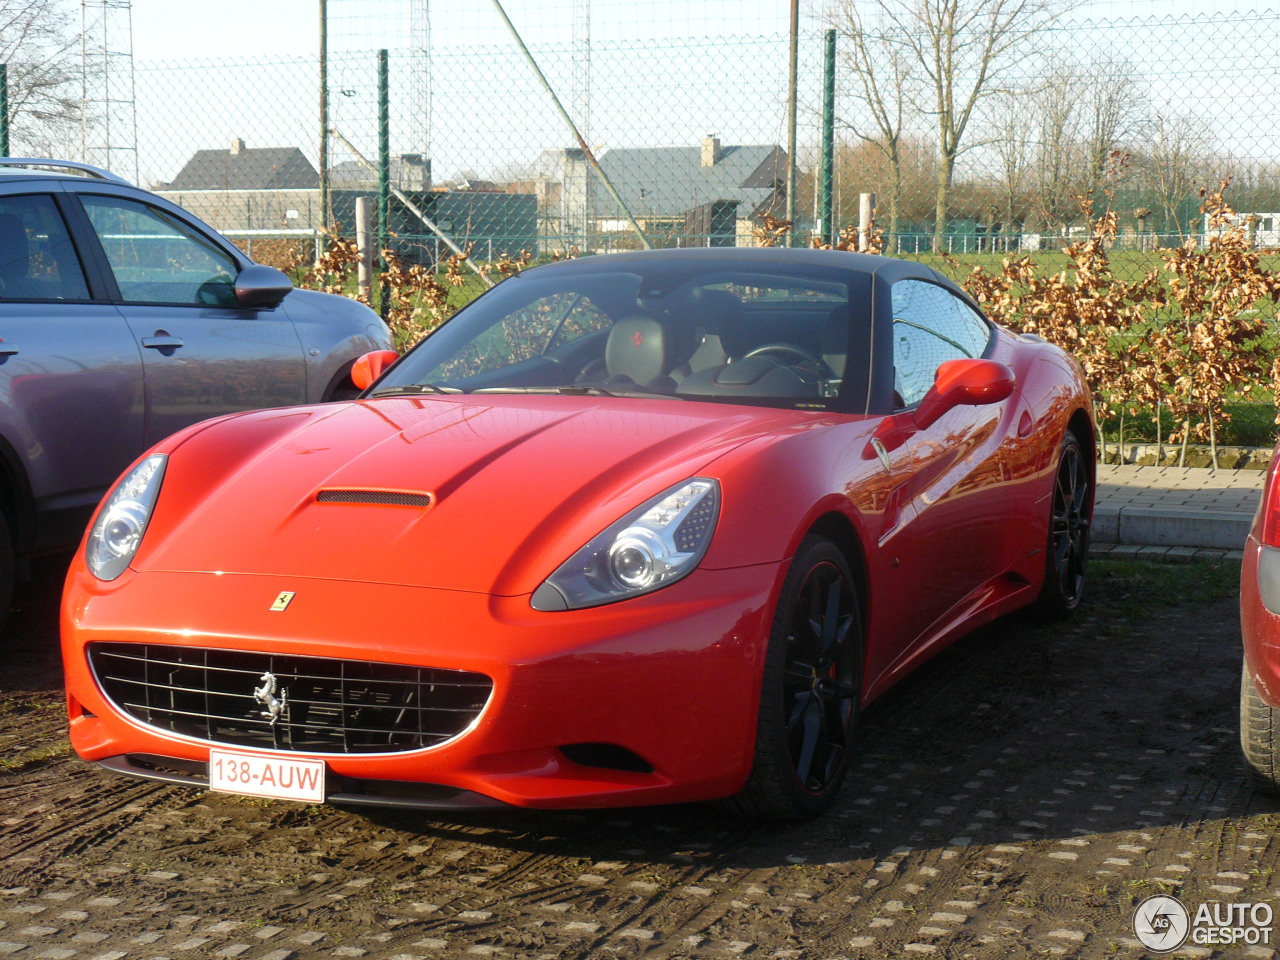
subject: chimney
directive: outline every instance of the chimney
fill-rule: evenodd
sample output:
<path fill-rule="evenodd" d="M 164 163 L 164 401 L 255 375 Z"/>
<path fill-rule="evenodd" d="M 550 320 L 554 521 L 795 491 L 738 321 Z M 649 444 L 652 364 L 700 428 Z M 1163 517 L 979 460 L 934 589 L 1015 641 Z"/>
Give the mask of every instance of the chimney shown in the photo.
<path fill-rule="evenodd" d="M 712 134 L 704 137 L 701 143 L 701 166 L 705 168 L 712 167 L 721 159 L 722 155 L 721 147 L 719 138 Z"/>
<path fill-rule="evenodd" d="M 236 138 L 231 141 L 230 150 L 231 155 L 238 155 L 245 151 L 245 144 L 244 139 Z"/>

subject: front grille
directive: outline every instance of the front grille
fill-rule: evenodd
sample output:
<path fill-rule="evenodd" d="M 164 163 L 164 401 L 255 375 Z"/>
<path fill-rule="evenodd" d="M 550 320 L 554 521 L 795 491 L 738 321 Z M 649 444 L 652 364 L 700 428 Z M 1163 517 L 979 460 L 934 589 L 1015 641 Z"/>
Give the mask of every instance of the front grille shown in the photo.
<path fill-rule="evenodd" d="M 360 754 L 406 751 L 437 745 L 462 733 L 477 718 L 492 692 L 492 679 L 479 673 L 373 662 L 134 643 L 95 643 L 88 646 L 88 657 L 101 689 L 117 709 L 141 723 L 159 730 L 219 744 L 317 753 Z"/>
<path fill-rule="evenodd" d="M 322 490 L 317 495 L 317 503 L 340 503 L 429 507 L 432 503 L 431 494 L 370 490 Z"/>

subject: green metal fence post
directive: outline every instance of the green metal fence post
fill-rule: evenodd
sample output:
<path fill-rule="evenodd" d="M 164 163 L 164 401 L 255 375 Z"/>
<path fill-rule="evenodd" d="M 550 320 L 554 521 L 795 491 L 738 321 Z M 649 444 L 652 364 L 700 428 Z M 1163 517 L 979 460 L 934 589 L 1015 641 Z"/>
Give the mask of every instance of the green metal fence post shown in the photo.
<path fill-rule="evenodd" d="M 8 157 L 10 153 L 9 130 L 8 87 L 7 82 L 7 64 L 0 62 L 0 156 Z"/>
<path fill-rule="evenodd" d="M 389 292 L 385 277 L 388 264 L 385 254 L 389 244 L 390 151 L 389 122 L 389 72 L 388 49 L 380 49 L 378 53 L 378 198 L 377 219 L 378 223 L 380 312 L 385 320 L 389 313 Z"/>
<path fill-rule="evenodd" d="M 834 164 L 834 113 L 836 46 L 836 30 L 826 30 L 825 41 L 821 155 L 819 233 L 826 244 L 835 244 L 835 231 L 832 219 Z"/>

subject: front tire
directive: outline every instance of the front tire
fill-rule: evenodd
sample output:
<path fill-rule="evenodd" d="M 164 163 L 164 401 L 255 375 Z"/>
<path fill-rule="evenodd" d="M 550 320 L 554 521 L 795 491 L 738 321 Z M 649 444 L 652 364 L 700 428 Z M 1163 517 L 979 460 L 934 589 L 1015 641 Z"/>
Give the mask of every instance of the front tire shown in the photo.
<path fill-rule="evenodd" d="M 1032 609 L 1036 616 L 1046 621 L 1060 620 L 1070 615 L 1078 607 L 1085 588 L 1092 514 L 1091 472 L 1080 443 L 1073 432 L 1067 431 L 1063 440 L 1051 500 L 1045 571 L 1042 587 Z"/>
<path fill-rule="evenodd" d="M 1254 684 L 1247 660 L 1243 663 L 1240 698 L 1240 737 L 1242 754 L 1255 787 L 1272 794 L 1280 794 L 1280 711 L 1272 707 L 1261 697 Z"/>
<path fill-rule="evenodd" d="M 863 646 L 860 603 L 844 553 L 826 539 L 812 534 L 802 541 L 785 579 L 774 616 L 764 668 L 753 767 L 741 792 L 722 803 L 731 813 L 765 819 L 796 820 L 816 816 L 834 804 L 846 773 L 861 697 Z"/>

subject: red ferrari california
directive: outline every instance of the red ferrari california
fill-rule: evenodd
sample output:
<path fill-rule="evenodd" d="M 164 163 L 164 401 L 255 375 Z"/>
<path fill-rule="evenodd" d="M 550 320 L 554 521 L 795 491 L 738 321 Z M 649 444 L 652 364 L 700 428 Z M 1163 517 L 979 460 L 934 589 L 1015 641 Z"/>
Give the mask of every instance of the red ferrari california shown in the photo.
<path fill-rule="evenodd" d="M 371 354 L 358 365 L 367 388 L 357 401 L 236 414 L 185 428 L 137 460 L 102 504 L 69 573 L 62 613 L 72 743 L 81 756 L 123 773 L 218 790 L 307 801 L 445 809 L 497 805 L 565 809 L 719 799 L 741 814 L 774 818 L 810 817 L 832 804 L 847 773 L 859 711 L 959 635 L 1023 606 L 1057 617 L 1076 607 L 1084 587 L 1096 449 L 1088 393 L 1076 364 L 1052 345 L 993 326 L 957 286 L 922 264 L 834 251 L 704 248 L 589 257 L 525 270 L 477 299 L 405 356 Z"/>

